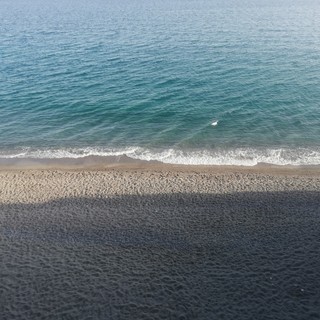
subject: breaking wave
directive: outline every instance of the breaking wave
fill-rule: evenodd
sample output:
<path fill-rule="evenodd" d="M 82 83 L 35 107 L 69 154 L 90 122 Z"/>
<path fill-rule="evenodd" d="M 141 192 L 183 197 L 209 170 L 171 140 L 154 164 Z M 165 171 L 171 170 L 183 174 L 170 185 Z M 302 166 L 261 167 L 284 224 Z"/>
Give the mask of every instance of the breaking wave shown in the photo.
<path fill-rule="evenodd" d="M 222 149 L 203 150 L 155 149 L 151 149 L 136 147 L 121 148 L 117 149 L 99 147 L 89 148 L 37 149 L 25 148 L 12 151 L 0 151 L 0 159 L 74 159 L 93 156 L 100 157 L 117 157 L 126 156 L 132 159 L 147 161 L 157 161 L 169 164 L 194 165 L 225 165 L 248 166 L 254 166 L 258 164 L 287 165 L 301 166 L 306 165 L 320 165 L 320 149 L 302 148 L 293 149 L 287 148 L 270 149 L 248 148 Z"/>

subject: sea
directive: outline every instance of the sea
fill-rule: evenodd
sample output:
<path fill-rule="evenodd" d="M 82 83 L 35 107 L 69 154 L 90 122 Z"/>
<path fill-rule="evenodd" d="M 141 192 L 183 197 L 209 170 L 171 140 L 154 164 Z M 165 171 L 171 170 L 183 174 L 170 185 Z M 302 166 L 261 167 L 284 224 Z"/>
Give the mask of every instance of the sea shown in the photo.
<path fill-rule="evenodd" d="M 126 156 L 132 159 L 191 165 L 231 165 L 252 166 L 260 164 L 308 166 L 320 165 L 320 1 L 304 0 L 92 0 L 0 0 L 0 159 L 47 159 Z"/>

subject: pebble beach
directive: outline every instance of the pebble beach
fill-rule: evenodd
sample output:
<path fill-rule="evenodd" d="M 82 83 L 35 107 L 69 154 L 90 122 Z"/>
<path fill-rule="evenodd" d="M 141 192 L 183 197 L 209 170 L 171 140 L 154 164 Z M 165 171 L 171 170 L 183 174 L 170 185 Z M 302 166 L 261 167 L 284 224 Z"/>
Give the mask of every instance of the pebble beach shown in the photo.
<path fill-rule="evenodd" d="M 319 227 L 320 219 L 320 170 L 256 168 L 246 169 L 233 167 L 229 168 L 169 166 L 154 165 L 146 166 L 127 165 L 96 169 L 3 169 L 0 173 L 0 260 L 1 268 L 0 301 L 0 319 L 318 319 L 320 315 Z"/>

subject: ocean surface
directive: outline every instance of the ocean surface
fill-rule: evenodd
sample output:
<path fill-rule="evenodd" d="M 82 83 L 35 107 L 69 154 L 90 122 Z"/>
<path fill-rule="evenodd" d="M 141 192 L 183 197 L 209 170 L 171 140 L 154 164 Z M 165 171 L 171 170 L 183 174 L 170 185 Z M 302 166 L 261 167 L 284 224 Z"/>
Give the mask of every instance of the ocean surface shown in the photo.
<path fill-rule="evenodd" d="M 76 158 L 92 155 L 111 156 L 124 155 L 136 159 L 161 161 L 167 163 L 192 164 L 252 165 L 259 163 L 286 165 L 320 165 L 320 1 L 230 0 L 164 0 L 160 1 L 134 0 L 47 1 L 33 0 L 0 0 L 0 159 L 23 158 Z"/>

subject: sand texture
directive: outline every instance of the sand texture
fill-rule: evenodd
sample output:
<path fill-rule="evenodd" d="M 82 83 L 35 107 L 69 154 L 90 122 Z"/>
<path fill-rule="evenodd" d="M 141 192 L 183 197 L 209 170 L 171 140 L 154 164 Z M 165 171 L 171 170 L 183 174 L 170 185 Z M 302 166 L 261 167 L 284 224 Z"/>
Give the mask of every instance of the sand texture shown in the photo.
<path fill-rule="evenodd" d="M 284 174 L 233 171 L 196 170 L 110 169 L 101 171 L 69 170 L 24 170 L 0 171 L 0 319 L 253 319 L 320 319 L 320 175 Z"/>

